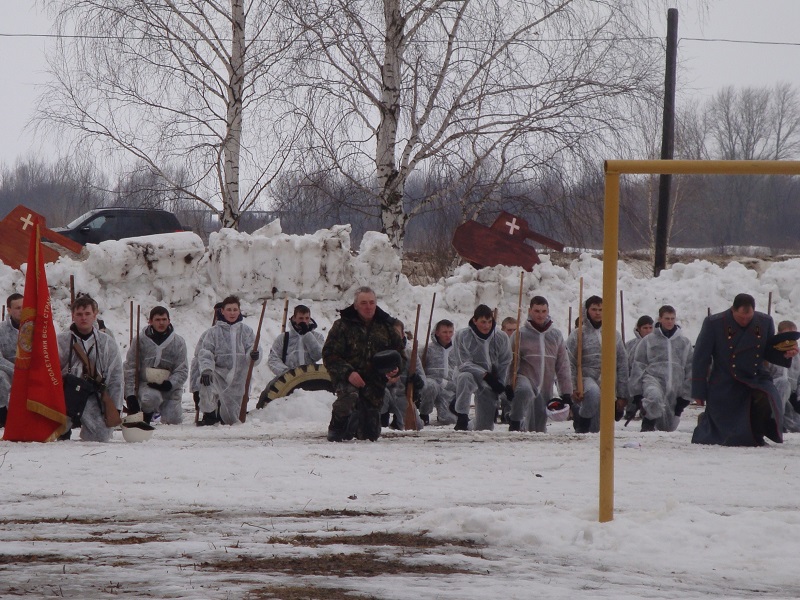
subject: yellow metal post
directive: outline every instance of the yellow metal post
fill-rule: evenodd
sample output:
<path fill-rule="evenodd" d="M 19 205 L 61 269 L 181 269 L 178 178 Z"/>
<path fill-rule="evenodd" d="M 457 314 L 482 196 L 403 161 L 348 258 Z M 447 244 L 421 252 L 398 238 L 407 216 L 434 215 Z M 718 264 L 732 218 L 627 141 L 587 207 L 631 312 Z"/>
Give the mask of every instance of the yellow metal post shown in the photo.
<path fill-rule="evenodd" d="M 601 390 L 600 407 L 600 469 L 599 492 L 599 519 L 601 523 L 613 520 L 614 498 L 614 429 L 616 373 L 616 314 L 618 245 L 619 223 L 619 173 L 607 173 L 605 181 L 603 268 L 603 306 L 600 386 Z"/>

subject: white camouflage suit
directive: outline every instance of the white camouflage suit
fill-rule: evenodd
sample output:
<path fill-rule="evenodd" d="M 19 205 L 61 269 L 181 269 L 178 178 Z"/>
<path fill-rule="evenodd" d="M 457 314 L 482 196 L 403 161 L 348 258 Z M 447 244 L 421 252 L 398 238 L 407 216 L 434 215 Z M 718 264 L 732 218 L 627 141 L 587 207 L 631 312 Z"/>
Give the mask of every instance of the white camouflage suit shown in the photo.
<path fill-rule="evenodd" d="M 493 430 L 496 410 L 499 405 L 499 397 L 484 380 L 485 375 L 491 371 L 501 383 L 505 383 L 512 357 L 510 338 L 493 324 L 492 329 L 486 339 L 482 339 L 471 325 L 457 331 L 453 339 L 453 344 L 458 370 L 455 376 L 456 392 L 455 408 L 457 413 L 468 414 L 471 395 L 475 394 L 475 413 L 474 430 Z"/>
<path fill-rule="evenodd" d="M 511 420 L 522 422 L 522 431 L 546 432 L 547 419 L 547 405 L 551 399 L 556 381 L 561 394 L 571 394 L 573 390 L 569 360 L 562 332 L 553 326 L 552 320 L 548 319 L 543 332 L 537 329 L 527 320 L 514 336 L 512 344 L 516 344 L 516 336 L 521 335 L 519 353 L 520 357 L 515 393 L 510 415 Z"/>
<path fill-rule="evenodd" d="M 290 324 L 287 331 L 276 338 L 272 344 L 268 358 L 268 365 L 274 376 L 273 381 L 288 371 L 302 365 L 317 363 L 321 358 L 325 339 L 321 332 L 313 330 L 301 335 Z M 283 357 L 284 337 L 288 334 L 288 345 L 285 361 Z"/>
<path fill-rule="evenodd" d="M 456 417 L 448 408 L 450 403 L 455 397 L 455 383 L 454 378 L 458 366 L 452 342 L 446 348 L 441 345 L 433 332 L 427 349 L 424 368 L 427 382 L 421 392 L 420 414 L 431 414 L 435 408 L 437 415 L 437 421 L 441 424 L 452 424 L 456 423 Z"/>
<path fill-rule="evenodd" d="M 210 386 L 200 385 L 200 411 L 204 413 L 213 413 L 219 408 L 219 415 L 224 424 L 238 424 L 242 400 L 245 392 L 245 386 L 250 357 L 255 337 L 254 331 L 241 320 L 231 324 L 222 319 L 218 319 L 215 325 L 202 334 L 197 350 L 198 368 L 201 375 L 207 372 L 212 372 L 212 381 Z"/>
<path fill-rule="evenodd" d="M 638 330 L 634 329 L 634 339 L 628 340 L 625 344 L 626 353 L 628 361 L 627 362 L 629 373 L 631 372 L 636 349 L 642 340 L 644 339 L 641 335 Z"/>
<path fill-rule="evenodd" d="M 407 406 L 406 385 L 408 381 L 408 366 L 402 372 L 400 376 L 399 381 L 393 384 L 387 384 L 384 394 L 384 399 L 380 414 L 390 411 L 395 417 L 396 426 L 401 430 L 405 429 L 405 413 Z M 421 358 L 418 351 L 416 362 L 416 372 L 424 382 L 424 386 L 420 392 L 423 393 L 427 385 L 426 375 L 423 368 Z M 416 424 L 416 429 L 421 431 L 424 425 L 415 406 Z M 409 366 L 411 349 L 406 348 L 404 352 L 405 359 L 402 363 Z"/>
<path fill-rule="evenodd" d="M 13 376 L 16 358 L 17 341 L 19 330 L 13 324 L 11 320 L 11 316 L 7 315 L 5 320 L 0 325 L 0 408 L 8 407 L 10 394 L 11 384 Z"/>
<path fill-rule="evenodd" d="M 139 350 L 138 399 L 141 410 L 145 413 L 159 412 L 163 424 L 181 424 L 183 416 L 181 402 L 183 387 L 188 378 L 187 351 L 184 339 L 175 333 L 170 324 L 169 334 L 160 345 L 152 339 L 153 330 L 151 326 L 144 328 L 138 337 Z M 136 380 L 136 339 L 127 352 L 124 365 L 125 385 L 125 398 L 135 394 Z M 147 367 L 166 370 L 170 372 L 168 379 L 173 386 L 169 391 L 164 392 L 147 385 Z"/>
<path fill-rule="evenodd" d="M 681 418 L 674 415 L 677 400 L 679 396 L 687 400 L 691 399 L 691 384 L 693 351 L 691 342 L 683 335 L 679 325 L 671 337 L 667 337 L 657 323 L 652 333 L 645 336 L 637 346 L 632 366 L 629 384 L 631 397 L 642 394 L 642 416 L 655 421 L 655 429 L 661 431 L 675 431 Z"/>
<path fill-rule="evenodd" d="M 577 401 L 573 396 L 573 414 L 576 410 L 580 417 L 590 419 L 589 432 L 598 432 L 600 427 L 599 411 L 600 407 L 600 383 L 602 334 L 600 328 L 596 329 L 584 314 L 583 325 L 582 375 L 584 394 L 582 401 Z M 622 398 L 628 398 L 628 365 L 626 352 L 619 332 L 615 332 L 616 342 L 616 396 Z M 569 335 L 566 343 L 572 377 L 573 389 L 577 389 L 577 363 L 578 329 L 576 328 Z"/>
<path fill-rule="evenodd" d="M 88 339 L 84 340 L 71 330 L 57 335 L 62 374 L 70 373 L 76 376 L 82 376 L 84 368 L 81 360 L 75 351 L 70 349 L 75 341 L 81 345 L 98 374 L 104 377 L 108 392 L 118 410 L 122 410 L 124 381 L 122 359 L 116 343 L 109 335 L 94 329 Z M 111 440 L 113 428 L 106 427 L 98 399 L 90 397 L 82 414 L 81 421 L 80 439 L 86 441 L 96 441 L 105 442 Z"/>

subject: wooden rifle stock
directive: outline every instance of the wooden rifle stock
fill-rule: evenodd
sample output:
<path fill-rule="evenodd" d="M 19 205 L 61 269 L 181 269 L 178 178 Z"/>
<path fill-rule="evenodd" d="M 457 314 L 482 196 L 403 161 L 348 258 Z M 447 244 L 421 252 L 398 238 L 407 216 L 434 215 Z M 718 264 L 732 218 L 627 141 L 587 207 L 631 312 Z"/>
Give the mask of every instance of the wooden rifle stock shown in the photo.
<path fill-rule="evenodd" d="M 436 292 L 434 292 L 431 304 L 431 308 L 425 341 L 425 344 L 423 352 L 422 359 L 423 368 L 427 369 L 427 363 L 426 361 L 429 341 L 431 330 L 433 316 L 436 297 Z"/>
<path fill-rule="evenodd" d="M 517 319 L 517 328 L 513 353 L 512 381 L 511 383 L 512 389 L 516 389 L 517 374 L 519 363 L 519 356 L 521 340 L 521 332 L 522 328 L 521 321 L 521 315 L 523 292 L 523 286 L 524 270 L 520 274 Z"/>
<path fill-rule="evenodd" d="M 290 299 L 286 298 L 284 304 L 282 320 L 281 327 L 281 333 L 285 333 L 286 329 L 287 318 L 288 314 L 289 300 Z M 263 319 L 263 314 L 262 317 Z"/>
<path fill-rule="evenodd" d="M 243 424 L 246 420 L 247 410 L 249 399 L 249 389 L 255 361 L 254 359 L 250 358 L 245 384 L 245 389 L 240 409 L 239 419 Z M 257 351 L 259 346 L 260 336 L 267 302 L 266 298 L 263 303 L 257 331 L 255 336 L 254 343 L 251 353 Z M 286 306 L 288 306 L 288 300 L 287 298 Z"/>
<path fill-rule="evenodd" d="M 404 420 L 404 430 L 417 430 L 416 413 L 416 409 L 413 398 L 413 377 L 416 372 L 416 365 L 418 349 L 418 329 L 421 305 L 418 304 L 417 307 L 413 342 L 411 355 L 407 372 L 406 395 L 407 403 Z"/>
<path fill-rule="evenodd" d="M 138 397 L 140 382 L 140 319 L 141 309 L 140 305 L 137 305 L 136 332 L 135 365 L 134 388 L 134 394 Z M 132 318 L 132 311 L 131 313 L 131 320 Z"/>
<path fill-rule="evenodd" d="M 577 343 L 576 366 L 576 392 L 580 399 L 582 399 L 584 390 L 583 387 L 582 364 L 583 320 L 583 278 L 581 276 L 579 286 L 579 311 L 577 329 Z"/>

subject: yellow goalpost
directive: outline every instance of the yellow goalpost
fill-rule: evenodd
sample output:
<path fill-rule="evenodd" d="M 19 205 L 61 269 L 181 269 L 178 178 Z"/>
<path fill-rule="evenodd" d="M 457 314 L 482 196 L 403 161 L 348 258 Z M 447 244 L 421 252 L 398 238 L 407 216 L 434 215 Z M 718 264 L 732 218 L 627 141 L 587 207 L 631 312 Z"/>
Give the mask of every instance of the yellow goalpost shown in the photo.
<path fill-rule="evenodd" d="M 603 265 L 603 304 L 601 378 L 599 509 L 599 522 L 613 521 L 614 501 L 614 413 L 616 378 L 616 356 L 617 268 L 619 225 L 619 188 L 620 176 L 624 174 L 709 174 L 732 175 L 800 175 L 800 161 L 733 161 L 669 160 L 609 160 L 604 162 L 605 182 Z"/>

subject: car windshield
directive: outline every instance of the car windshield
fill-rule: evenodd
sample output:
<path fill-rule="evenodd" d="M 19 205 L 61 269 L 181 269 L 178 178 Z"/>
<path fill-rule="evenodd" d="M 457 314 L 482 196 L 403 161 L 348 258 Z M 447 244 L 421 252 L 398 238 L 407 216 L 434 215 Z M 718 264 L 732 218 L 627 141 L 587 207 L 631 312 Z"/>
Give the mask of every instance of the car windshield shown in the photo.
<path fill-rule="evenodd" d="M 66 225 L 66 228 L 73 229 L 78 227 L 82 223 L 90 217 L 100 211 L 98 210 L 92 210 L 80 216 L 71 222 Z"/>

